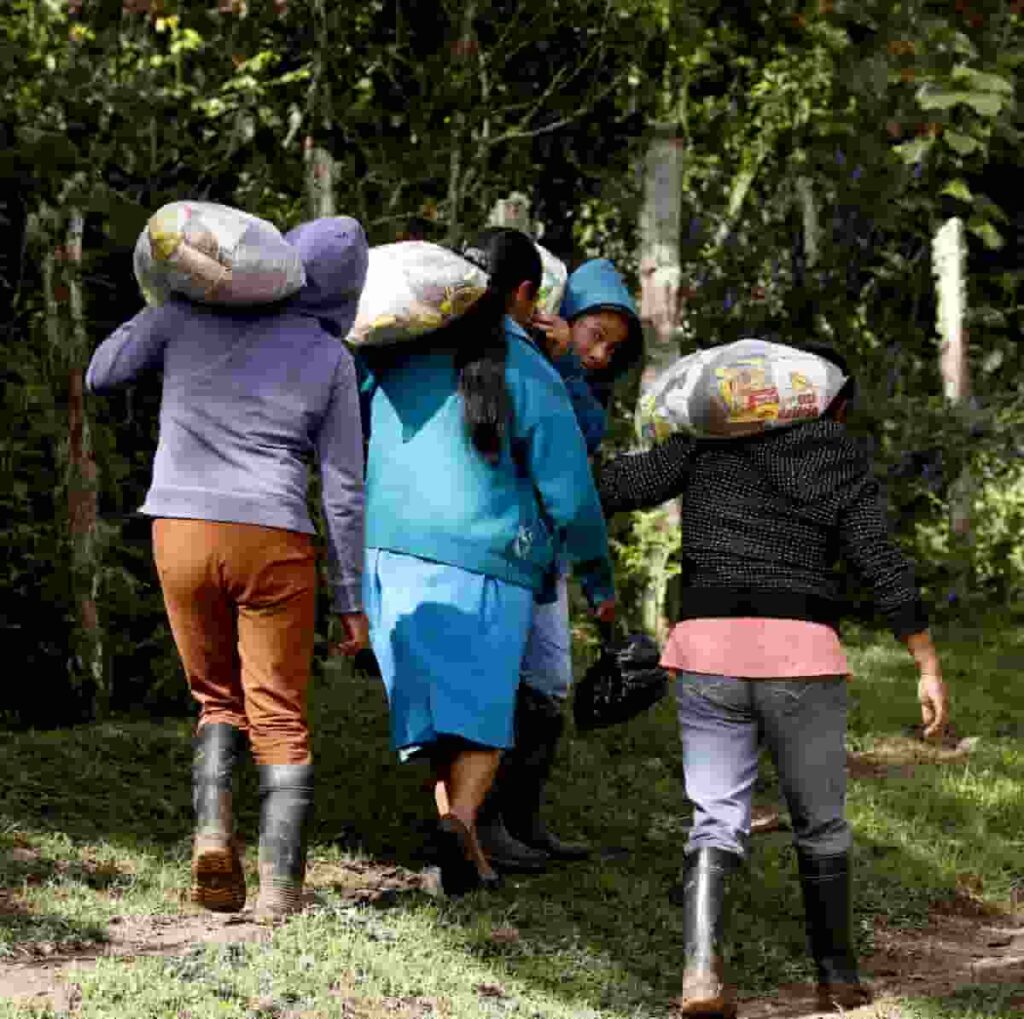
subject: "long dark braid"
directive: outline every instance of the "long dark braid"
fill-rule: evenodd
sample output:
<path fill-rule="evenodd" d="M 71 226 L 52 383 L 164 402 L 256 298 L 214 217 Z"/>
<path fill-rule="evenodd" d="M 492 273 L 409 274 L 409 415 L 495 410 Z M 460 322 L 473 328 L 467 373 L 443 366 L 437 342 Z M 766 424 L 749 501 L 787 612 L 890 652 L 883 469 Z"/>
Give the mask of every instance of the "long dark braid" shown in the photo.
<path fill-rule="evenodd" d="M 511 229 L 492 228 L 483 232 L 462 248 L 463 255 L 489 273 L 488 291 L 455 326 L 458 333 L 454 363 L 464 407 L 465 420 L 471 443 L 492 466 L 499 461 L 511 418 L 511 404 L 506 382 L 507 341 L 504 328 L 504 316 L 514 293 L 525 282 L 539 289 L 542 271 L 540 257 L 535 246 L 525 234 Z"/>

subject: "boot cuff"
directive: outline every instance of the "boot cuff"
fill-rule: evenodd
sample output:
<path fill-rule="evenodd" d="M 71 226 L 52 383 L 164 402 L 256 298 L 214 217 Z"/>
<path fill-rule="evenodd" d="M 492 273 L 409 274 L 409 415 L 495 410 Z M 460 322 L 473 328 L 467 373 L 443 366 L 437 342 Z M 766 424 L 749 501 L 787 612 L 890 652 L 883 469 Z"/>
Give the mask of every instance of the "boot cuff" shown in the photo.
<path fill-rule="evenodd" d="M 267 792 L 282 789 L 309 789 L 313 787 L 314 773 L 314 766 L 310 764 L 299 765 L 261 765 L 257 767 L 261 792 Z"/>

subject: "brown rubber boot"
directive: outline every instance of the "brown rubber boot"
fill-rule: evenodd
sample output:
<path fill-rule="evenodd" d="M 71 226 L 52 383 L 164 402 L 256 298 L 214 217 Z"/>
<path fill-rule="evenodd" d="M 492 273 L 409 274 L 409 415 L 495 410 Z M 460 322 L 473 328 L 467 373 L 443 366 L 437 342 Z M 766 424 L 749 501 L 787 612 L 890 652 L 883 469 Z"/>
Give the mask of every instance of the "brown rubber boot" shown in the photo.
<path fill-rule="evenodd" d="M 237 912 L 244 907 L 246 896 L 245 881 L 238 846 L 234 837 L 232 781 L 234 767 L 245 744 L 245 737 L 241 730 L 223 723 L 212 723 L 200 728 L 194 740 L 193 785 L 193 803 L 196 816 L 196 826 L 191 869 L 192 880 L 191 897 L 193 902 L 215 912 Z"/>
<path fill-rule="evenodd" d="M 725 982 L 721 950 L 724 904 L 728 876 L 739 867 L 740 859 L 736 854 L 714 847 L 693 849 L 687 856 L 684 867 L 684 970 L 679 1011 L 681 1015 L 709 1019 L 736 1019 L 736 1006 L 733 991 Z"/>

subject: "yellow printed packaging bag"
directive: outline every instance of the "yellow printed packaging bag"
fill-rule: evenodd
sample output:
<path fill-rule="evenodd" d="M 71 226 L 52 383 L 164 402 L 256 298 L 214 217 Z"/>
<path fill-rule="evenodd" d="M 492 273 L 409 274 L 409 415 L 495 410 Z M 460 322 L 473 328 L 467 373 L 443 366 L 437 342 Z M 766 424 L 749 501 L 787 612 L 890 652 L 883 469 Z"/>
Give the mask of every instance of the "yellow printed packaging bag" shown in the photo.
<path fill-rule="evenodd" d="M 149 304 L 161 304 L 175 293 L 204 304 L 239 306 L 270 304 L 293 295 L 306 283 L 301 258 L 272 224 L 240 210 L 210 202 L 180 201 L 165 205 L 152 216 L 139 237 L 134 252 L 134 271 L 144 297 Z"/>
<path fill-rule="evenodd" d="M 355 321 L 346 341 L 354 346 L 382 346 L 410 340 L 439 328 L 464 314 L 485 292 L 489 277 L 483 269 L 445 247 L 427 241 L 401 241 L 370 248 L 366 282 L 360 298 Z"/>
<path fill-rule="evenodd" d="M 848 378 L 836 365 L 810 352 L 758 339 L 746 339 L 697 352 L 680 359 L 662 373 L 639 401 L 636 416 L 637 435 L 645 445 L 657 442 L 678 431 L 704 438 L 723 439 L 745 436 L 821 417 Z"/>

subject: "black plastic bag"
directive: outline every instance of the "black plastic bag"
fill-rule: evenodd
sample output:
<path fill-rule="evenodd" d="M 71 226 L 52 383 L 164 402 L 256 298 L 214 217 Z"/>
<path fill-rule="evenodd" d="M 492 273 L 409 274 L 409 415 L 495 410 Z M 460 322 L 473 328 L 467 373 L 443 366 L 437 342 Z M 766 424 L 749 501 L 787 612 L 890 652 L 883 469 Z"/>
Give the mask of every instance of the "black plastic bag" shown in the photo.
<path fill-rule="evenodd" d="M 611 628 L 602 628 L 603 645 L 600 657 L 586 672 L 574 689 L 573 714 L 577 730 L 588 731 L 623 723 L 635 717 L 661 700 L 668 690 L 668 674 L 659 664 L 661 652 L 656 641 L 646 634 L 634 633 L 615 639 Z"/>

